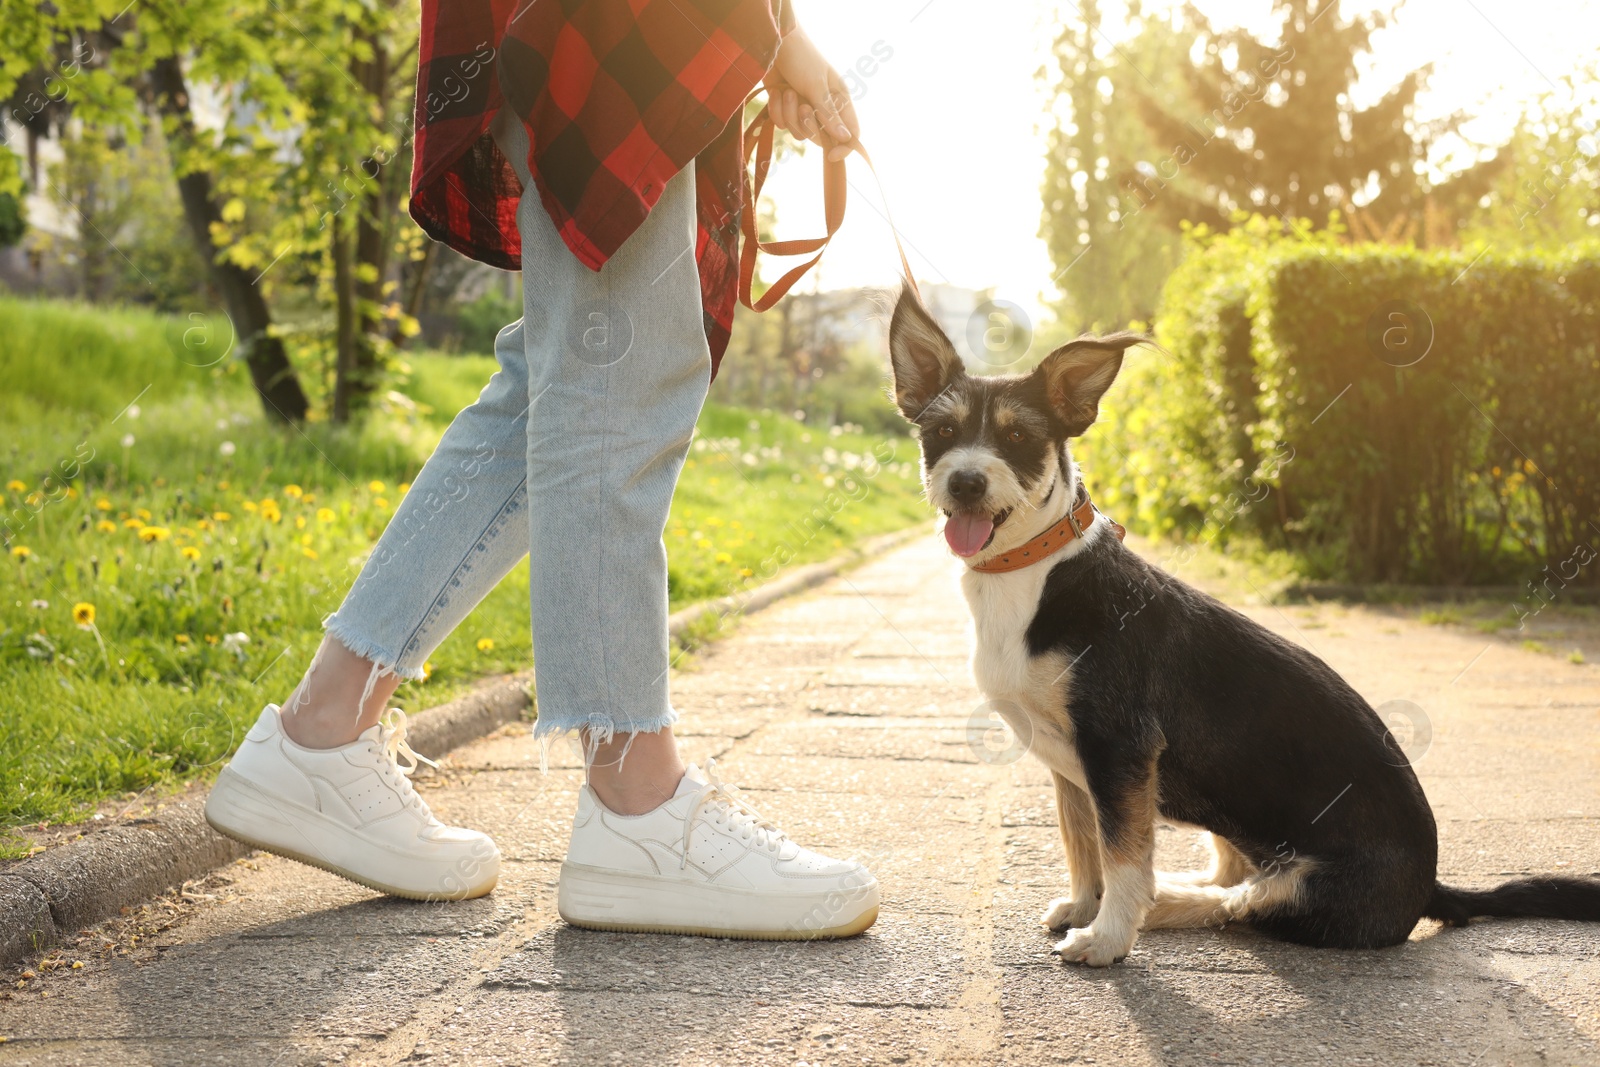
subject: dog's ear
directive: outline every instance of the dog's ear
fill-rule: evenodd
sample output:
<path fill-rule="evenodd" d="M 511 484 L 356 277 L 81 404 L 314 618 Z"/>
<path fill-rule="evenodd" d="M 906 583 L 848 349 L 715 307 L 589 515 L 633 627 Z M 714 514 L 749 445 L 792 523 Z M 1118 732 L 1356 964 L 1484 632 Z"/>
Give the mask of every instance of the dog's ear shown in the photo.
<path fill-rule="evenodd" d="M 1051 407 L 1067 426 L 1067 437 L 1079 436 L 1087 430 L 1097 418 L 1099 401 L 1115 379 L 1121 367 L 1125 350 L 1130 346 L 1149 342 L 1147 338 L 1131 333 L 1118 333 L 1102 337 L 1088 337 L 1074 340 L 1050 353 L 1033 372 L 1043 380 L 1047 399 Z"/>
<path fill-rule="evenodd" d="M 955 380 L 965 373 L 962 361 L 944 332 L 907 285 L 902 290 L 894 310 L 889 329 L 889 343 L 894 381 L 894 398 L 901 412 L 908 420 L 916 421 L 931 402 Z"/>

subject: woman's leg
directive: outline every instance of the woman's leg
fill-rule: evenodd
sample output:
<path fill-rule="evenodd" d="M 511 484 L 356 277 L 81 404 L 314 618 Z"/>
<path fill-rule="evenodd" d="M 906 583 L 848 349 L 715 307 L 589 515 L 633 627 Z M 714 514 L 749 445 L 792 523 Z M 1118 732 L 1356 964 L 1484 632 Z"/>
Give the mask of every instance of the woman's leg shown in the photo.
<path fill-rule="evenodd" d="M 525 450 L 528 416 L 527 375 L 521 322 L 504 328 L 496 341 L 497 370 L 474 403 L 458 414 L 406 494 L 338 611 L 326 620 L 327 635 L 301 682 L 283 705 L 284 731 L 296 742 L 310 748 L 328 748 L 347 743 L 376 722 L 401 680 L 422 678 L 422 666 L 429 654 L 525 555 L 527 542 L 527 503 Z"/>
<path fill-rule="evenodd" d="M 805 850 L 753 810 L 708 767 L 684 767 L 670 732 L 667 564 L 663 535 L 673 492 L 709 385 L 710 367 L 697 267 L 695 173 L 692 164 L 669 181 L 647 219 L 598 273 L 581 266 L 562 241 L 526 175 L 518 215 L 524 262 L 524 327 L 534 410 L 528 424 L 532 618 L 539 700 L 538 734 L 546 737 L 576 729 L 585 736 L 588 766 L 558 887 L 558 911 L 569 923 L 596 928 L 737 936 L 811 938 L 854 934 L 876 920 L 879 889 L 864 866 Z M 496 125 L 503 152 L 520 164 L 529 150 L 519 121 Z"/>
<path fill-rule="evenodd" d="M 500 119 L 495 130 L 505 152 L 520 168 L 526 190 L 520 208 L 530 400 L 537 401 L 528 423 L 532 619 L 539 704 L 538 735 L 547 737 L 578 729 L 584 738 L 591 787 L 611 810 L 630 815 L 652 810 L 673 794 L 685 772 L 669 727 L 677 716 L 670 704 L 666 550 L 662 540 L 674 488 L 710 383 L 710 355 L 704 329 L 694 249 L 695 224 L 692 166 L 673 179 L 649 217 L 599 273 L 583 267 L 561 240 L 525 170 L 526 142 L 521 123 Z"/>
<path fill-rule="evenodd" d="M 457 416 L 409 490 L 337 613 L 329 617 L 323 645 L 285 707 L 267 705 L 209 794 L 205 815 L 214 828 L 251 845 L 321 867 L 390 894 L 427 899 L 459 899 L 487 894 L 497 883 L 500 857 L 494 842 L 481 832 L 441 825 L 411 783 L 403 719 L 379 724 L 378 718 L 400 678 L 420 678 L 427 655 L 525 554 L 527 541 L 526 438 L 529 395 L 520 322 L 502 331 L 496 346 L 501 366 L 475 402 Z"/>

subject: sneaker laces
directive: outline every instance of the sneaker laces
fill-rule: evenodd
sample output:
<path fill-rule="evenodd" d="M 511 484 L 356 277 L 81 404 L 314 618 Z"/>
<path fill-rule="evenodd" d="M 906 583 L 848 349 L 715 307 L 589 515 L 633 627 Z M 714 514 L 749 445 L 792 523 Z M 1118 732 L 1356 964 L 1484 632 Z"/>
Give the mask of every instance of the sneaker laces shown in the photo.
<path fill-rule="evenodd" d="M 407 716 L 403 710 L 395 708 L 389 710 L 379 722 L 379 734 L 377 742 L 393 771 L 398 772 L 393 778 L 393 784 L 406 802 L 419 804 L 426 808 L 409 779 L 422 763 L 437 769 L 438 763 L 414 751 L 406 741 L 407 727 Z"/>
<path fill-rule="evenodd" d="M 698 816 L 704 812 L 715 812 L 717 823 L 737 833 L 740 841 L 776 854 L 788 839 L 786 834 L 774 824 L 757 813 L 736 787 L 721 780 L 716 772 L 715 757 L 708 759 L 704 769 L 707 780 L 693 793 L 685 820 L 680 869 L 686 868 L 693 830 Z"/>

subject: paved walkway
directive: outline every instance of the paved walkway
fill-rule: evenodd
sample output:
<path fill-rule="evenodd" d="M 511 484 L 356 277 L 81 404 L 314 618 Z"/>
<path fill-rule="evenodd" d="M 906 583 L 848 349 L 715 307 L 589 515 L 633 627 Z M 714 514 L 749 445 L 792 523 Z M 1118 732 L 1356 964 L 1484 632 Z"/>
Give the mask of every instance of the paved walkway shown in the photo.
<path fill-rule="evenodd" d="M 555 915 L 555 883 L 578 776 L 566 751 L 546 778 L 523 729 L 458 750 L 428 796 L 443 816 L 493 831 L 510 861 L 497 893 L 469 904 L 422 905 L 386 900 L 328 875 L 267 856 L 243 862 L 164 907 L 171 915 L 125 957 L 55 974 L 0 1005 L 0 1064 L 776 1063 L 1421 1064 L 1600 1064 L 1600 928 L 1518 920 L 1439 932 L 1426 923 L 1409 945 L 1383 952 L 1318 952 L 1276 944 L 1239 929 L 1147 934 L 1124 965 L 1098 972 L 1060 966 L 1036 917 L 1064 880 L 1047 776 L 1035 762 L 982 763 L 969 743 L 967 723 L 980 703 L 966 666 L 967 616 L 942 546 L 930 537 L 749 620 L 730 638 L 702 654 L 675 685 L 689 758 L 711 756 L 793 835 L 822 849 L 866 856 L 886 889 L 881 921 L 866 936 L 845 942 L 800 945 L 589 933 L 566 928 Z M 1439 818 L 1443 875 L 1460 883 L 1486 883 L 1520 871 L 1600 871 L 1600 673 L 1463 630 L 1419 626 L 1371 609 L 1261 607 L 1251 614 L 1321 653 L 1374 703 L 1406 698 L 1426 709 L 1434 736 L 1418 767 Z M 1162 866 L 1198 865 L 1192 834 L 1160 832 Z"/>

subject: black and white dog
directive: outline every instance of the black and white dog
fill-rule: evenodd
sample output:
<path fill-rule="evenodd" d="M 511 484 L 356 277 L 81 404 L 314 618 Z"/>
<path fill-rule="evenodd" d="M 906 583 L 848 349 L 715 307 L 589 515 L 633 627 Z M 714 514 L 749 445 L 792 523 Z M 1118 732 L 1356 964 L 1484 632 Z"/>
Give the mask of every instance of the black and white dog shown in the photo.
<path fill-rule="evenodd" d="M 1063 959 L 1102 967 L 1128 954 L 1140 930 L 1247 922 L 1275 937 L 1311 946 L 1366 948 L 1402 943 L 1423 916 L 1460 926 L 1473 916 L 1532 916 L 1600 921 L 1600 881 L 1546 877 L 1518 879 L 1491 891 L 1464 891 L 1436 883 L 1437 827 L 1409 762 L 1370 705 L 1321 660 L 1134 555 L 1120 540 L 1121 529 L 1089 504 L 1067 442 L 1088 430 L 1135 334 L 1079 339 L 1052 352 L 1028 375 L 969 376 L 947 337 L 909 291 L 903 291 L 891 319 L 890 340 L 896 404 L 920 430 L 926 495 L 947 517 L 944 538 L 968 568 L 961 581 L 976 624 L 974 671 L 979 688 L 1052 772 L 1071 894 L 1050 904 L 1042 919 L 1051 929 L 1075 928 L 1056 948 Z M 1156 820 L 1210 831 L 1215 861 L 1203 876 L 1158 874 L 1152 867 Z"/>

